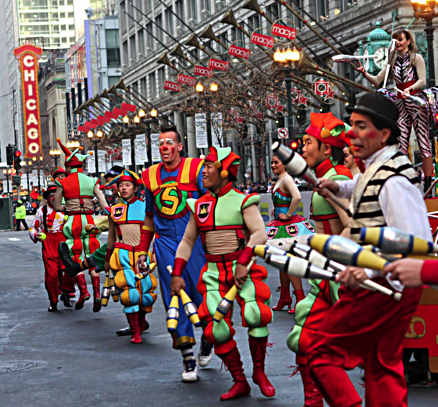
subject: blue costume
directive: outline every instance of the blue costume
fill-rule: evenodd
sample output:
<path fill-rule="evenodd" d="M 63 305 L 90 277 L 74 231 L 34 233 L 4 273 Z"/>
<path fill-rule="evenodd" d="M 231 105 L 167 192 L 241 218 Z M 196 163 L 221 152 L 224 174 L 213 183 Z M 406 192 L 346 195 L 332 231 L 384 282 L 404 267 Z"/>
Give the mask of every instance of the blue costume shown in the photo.
<path fill-rule="evenodd" d="M 151 274 L 139 281 L 136 280 L 134 272 L 140 251 L 139 249 L 141 229 L 144 221 L 145 203 L 135 197 L 129 203 L 122 199 L 121 203 L 114 205 L 111 209 L 111 220 L 114 222 L 117 236 L 117 240 L 114 244 L 114 250 L 110 259 L 110 267 L 116 273 L 114 281 L 117 288 L 121 291 L 120 302 L 124 305 L 124 313 L 134 313 L 139 311 L 141 306 L 142 310 L 146 312 L 152 312 L 152 307 L 157 297 L 154 291 L 157 286 L 156 278 Z M 127 225 L 134 226 L 126 231 L 121 229 L 128 227 Z M 138 243 L 135 245 L 124 243 L 126 241 Z"/>
<path fill-rule="evenodd" d="M 146 190 L 146 215 L 154 216 L 155 240 L 154 246 L 160 280 L 160 288 L 164 304 L 167 310 L 171 301 L 170 289 L 171 283 L 171 276 L 167 270 L 167 265 L 173 265 L 178 246 L 184 235 L 185 230 L 190 218 L 190 213 L 185 205 L 188 198 L 197 199 L 206 193 L 202 183 L 202 160 L 194 158 L 181 158 L 181 163 L 171 172 L 167 171 L 162 163 L 148 168 L 143 172 L 142 177 Z M 203 299 L 196 287 L 202 269 L 206 261 L 201 241 L 198 239 L 193 249 L 192 255 L 186 266 L 185 270 L 182 276 L 186 285 L 186 291 L 196 306 L 200 306 Z M 177 329 L 172 335 L 174 348 L 179 349 L 196 344 L 192 324 L 185 314 L 181 311 Z M 179 306 L 183 310 L 181 298 Z"/>

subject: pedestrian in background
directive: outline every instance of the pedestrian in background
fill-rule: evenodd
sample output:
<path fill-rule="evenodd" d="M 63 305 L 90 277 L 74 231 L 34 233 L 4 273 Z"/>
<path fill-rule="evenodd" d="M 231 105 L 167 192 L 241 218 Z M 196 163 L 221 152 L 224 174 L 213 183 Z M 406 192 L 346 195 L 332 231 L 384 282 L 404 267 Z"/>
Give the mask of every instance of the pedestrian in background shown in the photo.
<path fill-rule="evenodd" d="M 29 229 L 25 219 L 26 215 L 26 208 L 21 200 L 17 200 L 17 206 L 15 211 L 16 227 L 16 231 L 20 231 L 21 229 L 21 224 L 22 222 L 25 229 L 25 231 Z"/>

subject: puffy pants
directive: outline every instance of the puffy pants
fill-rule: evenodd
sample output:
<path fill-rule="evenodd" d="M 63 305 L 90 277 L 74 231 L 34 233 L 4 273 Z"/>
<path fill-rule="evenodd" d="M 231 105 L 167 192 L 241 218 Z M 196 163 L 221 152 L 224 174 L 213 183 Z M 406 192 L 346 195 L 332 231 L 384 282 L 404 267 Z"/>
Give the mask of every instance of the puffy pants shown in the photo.
<path fill-rule="evenodd" d="M 171 276 L 166 267 L 174 264 L 177 247 L 183 236 L 168 236 L 161 233 L 158 237 L 156 233 L 155 237 L 154 246 L 159 274 L 160 282 L 160 289 L 164 305 L 167 311 L 171 301 Z M 205 263 L 205 256 L 199 237 L 193 248 L 191 256 L 183 272 L 182 277 L 186 285 L 185 291 L 198 308 L 202 302 L 202 296 L 196 288 L 202 267 Z M 179 298 L 179 321 L 175 332 L 171 334 L 173 342 L 174 349 L 180 349 L 197 344 L 194 335 L 193 325 L 183 310 L 182 302 Z M 183 235 L 184 230 L 180 231 Z"/>
<path fill-rule="evenodd" d="M 204 325 L 204 335 L 208 342 L 215 346 L 215 353 L 219 355 L 228 353 L 236 347 L 236 343 L 233 338 L 235 333 L 231 319 L 233 310 L 228 313 L 219 323 L 214 321 L 213 317 L 220 301 L 234 284 L 234 275 L 236 267 L 236 260 L 229 261 L 225 260 L 221 262 L 212 262 L 208 261 L 202 270 L 197 290 L 203 295 L 203 301 L 199 309 L 199 316 Z M 238 294 L 236 299 L 241 308 L 242 326 L 249 328 L 248 335 L 255 337 L 266 337 L 270 334 L 267 325 L 273 320 L 273 312 L 269 306 L 271 297 L 270 289 L 264 282 L 267 276 L 267 269 L 258 265 L 253 265 L 243 288 Z M 207 256 L 207 260 L 221 256 Z"/>
<path fill-rule="evenodd" d="M 115 248 L 110 260 L 110 267 L 116 274 L 114 280 L 116 287 L 121 291 L 120 300 L 124 307 L 124 313 L 133 313 L 137 312 L 141 309 L 148 313 L 152 312 L 152 307 L 157 298 L 155 290 L 157 286 L 157 281 L 154 275 L 150 274 L 138 282 L 135 278 L 134 268 L 138 259 L 138 252 L 130 251 L 120 248 Z"/>
<path fill-rule="evenodd" d="M 66 224 L 64 225 L 63 232 L 66 239 L 66 242 L 69 247 L 73 260 L 79 263 L 82 261 L 82 253 L 84 250 L 86 257 L 87 257 L 94 253 L 101 245 L 99 239 L 93 234 L 89 234 L 85 229 L 85 225 L 90 224 L 94 225 L 94 216 L 90 214 L 91 215 L 69 215 Z"/>
<path fill-rule="evenodd" d="M 339 298 L 315 334 L 309 350 L 309 360 L 311 373 L 329 406 L 346 407 L 360 405 L 361 400 L 345 371 L 362 364 L 365 371 L 365 398 L 367 406 L 376 407 L 398 407 L 407 406 L 407 386 L 404 375 L 403 360 L 403 340 L 421 296 L 422 288 L 404 289 L 400 303 L 377 292 L 362 289 L 350 290 L 342 286 L 339 290 Z M 380 278 L 375 281 L 385 286 L 390 287 L 386 279 Z"/>
<path fill-rule="evenodd" d="M 70 277 L 62 272 L 65 268 L 58 254 L 58 247 L 59 243 L 65 241 L 65 238 L 62 232 L 56 233 L 47 233 L 45 241 L 42 244 L 42 254 L 45 270 L 45 286 L 48 293 L 49 300 L 53 303 L 57 303 L 60 288 L 65 293 L 75 293 L 75 278 Z"/>

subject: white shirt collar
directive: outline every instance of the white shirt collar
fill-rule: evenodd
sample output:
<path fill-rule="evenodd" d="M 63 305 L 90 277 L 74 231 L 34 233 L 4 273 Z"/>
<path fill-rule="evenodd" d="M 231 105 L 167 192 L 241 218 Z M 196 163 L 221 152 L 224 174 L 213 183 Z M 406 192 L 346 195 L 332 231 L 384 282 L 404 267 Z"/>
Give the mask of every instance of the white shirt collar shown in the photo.
<path fill-rule="evenodd" d="M 373 154 L 371 156 L 364 160 L 363 161 L 366 169 L 373 163 L 375 159 L 379 156 L 390 147 L 388 146 L 386 146 L 384 147 Z"/>

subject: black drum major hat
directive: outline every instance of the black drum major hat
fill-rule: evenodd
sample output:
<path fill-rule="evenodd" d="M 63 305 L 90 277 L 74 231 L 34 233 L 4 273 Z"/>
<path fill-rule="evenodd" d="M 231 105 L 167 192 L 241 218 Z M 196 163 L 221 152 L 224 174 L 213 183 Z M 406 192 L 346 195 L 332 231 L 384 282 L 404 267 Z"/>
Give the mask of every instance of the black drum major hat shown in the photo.
<path fill-rule="evenodd" d="M 43 193 L 43 198 L 47 200 L 50 194 L 52 193 L 56 193 L 57 187 L 56 185 L 49 185 L 45 191 Z"/>
<path fill-rule="evenodd" d="M 354 107 L 347 107 L 346 110 L 350 113 L 357 112 L 374 118 L 392 130 L 397 137 L 401 134 L 397 124 L 399 116 L 399 111 L 397 105 L 386 97 L 379 93 L 368 93 L 360 98 Z"/>

